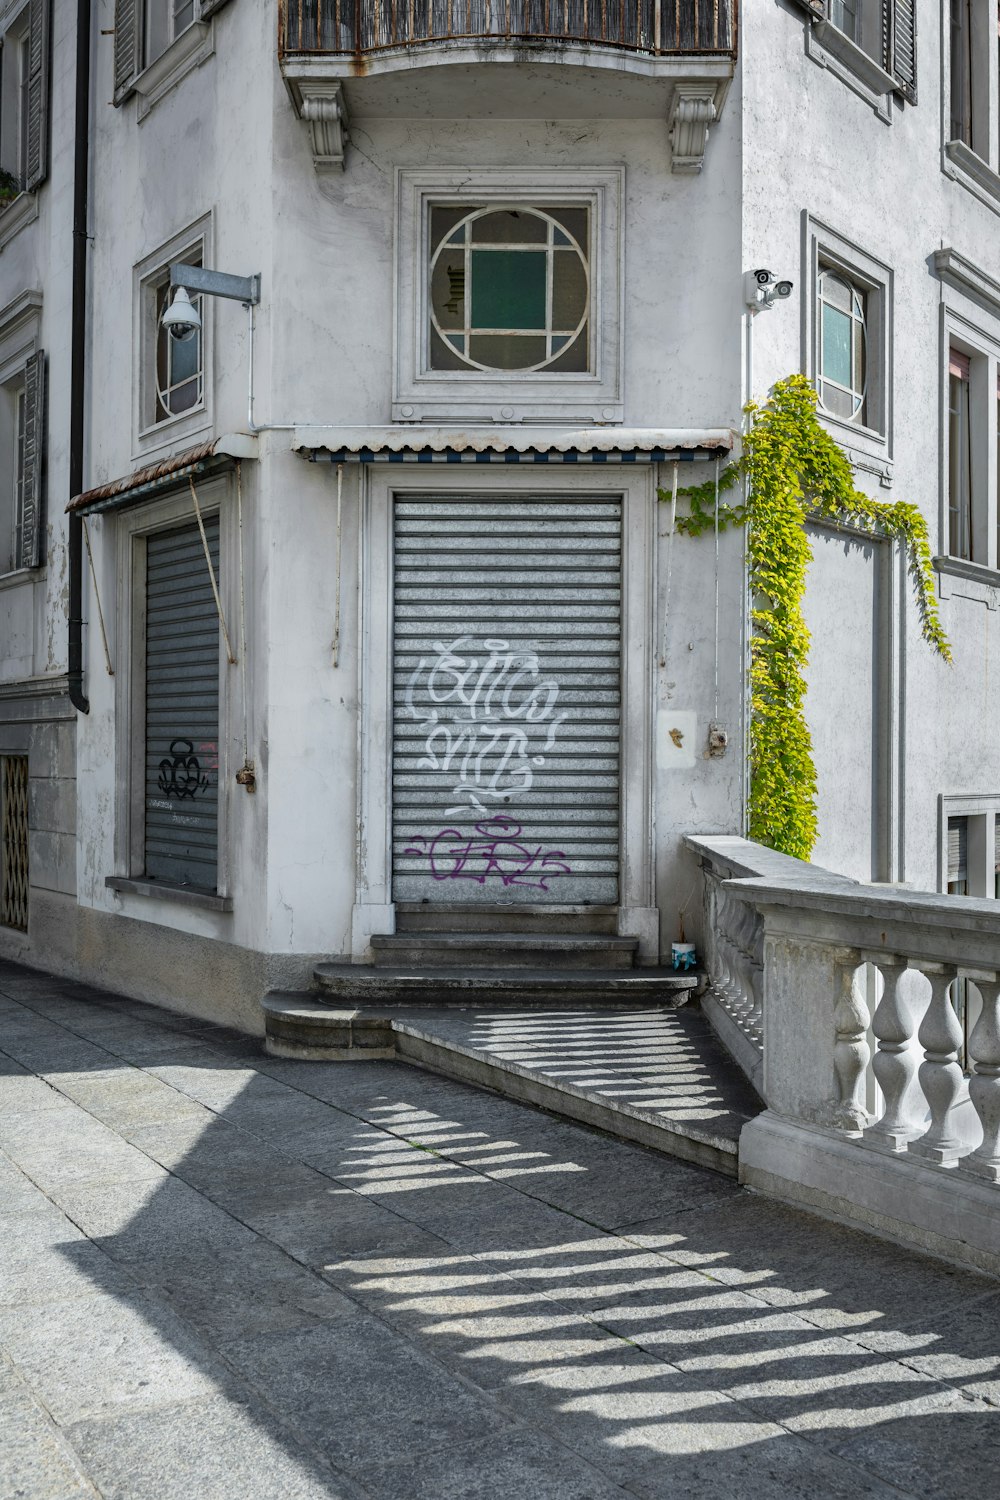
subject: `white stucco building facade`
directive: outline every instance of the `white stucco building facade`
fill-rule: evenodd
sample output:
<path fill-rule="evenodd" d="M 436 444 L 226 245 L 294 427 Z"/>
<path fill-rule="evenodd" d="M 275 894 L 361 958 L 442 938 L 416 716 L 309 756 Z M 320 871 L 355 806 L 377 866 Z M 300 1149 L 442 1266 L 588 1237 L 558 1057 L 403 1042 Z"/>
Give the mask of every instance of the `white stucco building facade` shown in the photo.
<path fill-rule="evenodd" d="M 980 10 L 925 6 L 914 43 L 911 5 L 897 4 L 889 37 L 878 5 L 756 4 L 674 5 L 640 8 L 602 36 L 568 11 L 560 25 L 469 14 L 446 35 L 436 7 L 411 10 L 406 34 L 385 33 L 382 5 L 94 3 L 80 50 L 71 8 L 17 0 L 1 8 L 10 37 L 35 24 L 47 55 L 47 172 L 0 212 L 0 352 L 12 526 L 26 490 L 16 402 L 31 355 L 43 350 L 48 370 L 44 545 L 0 579 L 0 751 L 10 780 L 27 777 L 27 827 L 5 810 L 5 857 L 13 873 L 26 835 L 25 897 L 4 915 L 0 952 L 258 1030 L 258 999 L 270 986 L 302 987 L 318 958 L 368 964 L 372 938 L 424 920 L 522 920 L 637 938 L 641 963 L 659 963 L 700 878 L 682 837 L 746 831 L 746 601 L 742 536 L 679 538 L 656 492 L 711 478 L 739 441 L 743 405 L 795 370 L 821 383 L 827 422 L 870 495 L 912 501 L 927 518 L 953 667 L 922 643 L 903 557 L 895 547 L 816 528 L 806 604 L 813 640 L 808 709 L 820 782 L 818 862 L 852 877 L 993 896 L 1000 808 L 997 403 L 1000 358 L 1000 175 L 996 47 L 961 42 Z M 199 334 L 176 344 L 159 323 L 176 263 L 259 280 L 259 301 L 202 295 Z M 767 311 L 748 312 L 744 275 L 763 267 L 793 287 Z M 74 168 L 84 153 L 86 271 L 73 274 Z M 2 164 L 18 176 L 21 150 L 0 121 Z M 90 57 L 84 109 L 74 110 L 81 51 Z M 73 364 L 72 331 L 85 316 L 83 367 Z M 72 412 L 83 430 L 73 482 Z"/>

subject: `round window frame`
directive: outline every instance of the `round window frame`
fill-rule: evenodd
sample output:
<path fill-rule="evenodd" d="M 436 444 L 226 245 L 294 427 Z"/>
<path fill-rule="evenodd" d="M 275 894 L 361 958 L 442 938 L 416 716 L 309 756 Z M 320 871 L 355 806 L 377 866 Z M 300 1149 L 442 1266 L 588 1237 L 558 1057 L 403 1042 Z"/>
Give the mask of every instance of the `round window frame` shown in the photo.
<path fill-rule="evenodd" d="M 494 376 L 518 376 L 545 372 L 574 346 L 590 320 L 591 306 L 591 278 L 589 254 L 582 249 L 576 237 L 552 214 L 530 204 L 513 202 L 491 204 L 471 210 L 453 225 L 432 252 L 428 268 L 427 299 L 430 326 L 453 355 L 464 362 L 470 373 Z M 555 336 L 566 337 L 567 342 L 544 360 L 530 365 L 508 366 L 487 365 L 473 359 L 470 354 L 457 349 L 449 338 L 456 330 L 444 330 L 436 318 L 431 293 L 435 269 L 440 256 L 449 247 L 456 248 L 452 242 L 456 233 L 480 218 L 496 213 L 513 212 L 530 214 L 552 226 L 569 241 L 569 245 L 557 247 L 546 239 L 543 247 L 533 243 L 529 248 L 543 248 L 547 256 L 554 255 L 556 248 L 575 250 L 583 267 L 585 282 L 584 308 L 576 327 L 570 335 L 554 335 L 551 330 L 502 330 L 506 333 L 526 337 L 532 334 L 547 340 Z M 463 325 L 463 336 L 467 342 L 477 335 L 467 325 Z M 436 373 L 459 374 L 463 372 L 451 370 Z M 464 255 L 467 241 L 463 236 L 462 249 Z M 566 205 L 570 207 L 584 207 L 588 205 Z M 566 371 L 555 371 L 560 375 L 566 375 Z"/>
<path fill-rule="evenodd" d="M 817 301 L 819 309 L 817 347 L 817 366 L 816 379 L 817 395 L 821 412 L 835 420 L 866 425 L 863 416 L 868 397 L 869 375 L 868 323 L 859 289 L 847 273 L 834 266 L 825 266 L 820 270 L 817 282 Z M 825 375 L 822 368 L 823 340 L 823 307 L 827 305 L 823 293 L 824 284 L 828 278 L 838 282 L 849 291 L 852 305 L 851 321 L 860 325 L 863 338 L 864 378 L 859 392 L 852 386 L 848 387 Z M 827 385 L 851 397 L 853 410 L 849 417 L 832 410 L 823 400 L 823 388 Z"/>

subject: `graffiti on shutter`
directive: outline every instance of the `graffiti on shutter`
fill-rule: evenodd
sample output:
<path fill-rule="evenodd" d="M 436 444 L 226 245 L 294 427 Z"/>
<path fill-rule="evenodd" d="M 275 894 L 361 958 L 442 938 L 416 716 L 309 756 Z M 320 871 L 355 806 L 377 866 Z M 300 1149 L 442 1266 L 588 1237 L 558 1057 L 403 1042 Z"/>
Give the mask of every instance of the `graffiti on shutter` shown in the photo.
<path fill-rule="evenodd" d="M 394 536 L 395 599 L 394 612 L 393 894 L 395 900 L 494 903 L 614 904 L 618 897 L 621 555 L 621 508 L 619 500 L 523 500 L 463 497 L 396 501 Z"/>
<path fill-rule="evenodd" d="M 48 172 L 49 100 L 49 28 L 51 0 L 31 0 L 29 18 L 27 98 L 27 134 L 25 160 L 25 188 L 34 190 L 46 177 Z"/>
<path fill-rule="evenodd" d="M 16 561 L 19 568 L 39 567 L 44 561 L 44 522 L 43 491 L 45 460 L 45 424 L 46 368 L 44 351 L 38 351 L 26 362 L 24 397 L 25 403 L 23 460 L 20 512 L 17 518 Z"/>
<path fill-rule="evenodd" d="M 198 526 L 190 524 L 148 537 L 146 548 L 146 620 L 145 875 L 214 892 L 217 886 L 219 726 L 219 622 Z M 219 567 L 219 519 L 206 516 L 205 529 L 214 568 Z"/>

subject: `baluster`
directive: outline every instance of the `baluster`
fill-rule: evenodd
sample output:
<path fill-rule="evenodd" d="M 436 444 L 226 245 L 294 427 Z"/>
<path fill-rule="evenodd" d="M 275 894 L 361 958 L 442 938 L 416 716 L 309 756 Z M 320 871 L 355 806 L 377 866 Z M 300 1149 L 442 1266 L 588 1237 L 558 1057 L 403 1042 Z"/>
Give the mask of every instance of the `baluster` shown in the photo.
<path fill-rule="evenodd" d="M 838 1100 L 834 1113 L 835 1124 L 846 1131 L 860 1132 L 868 1122 L 868 1114 L 863 1102 L 864 1075 L 870 1055 L 866 1037 L 870 1016 L 864 993 L 858 954 L 850 953 L 837 967 L 837 995 L 833 1018 L 835 1027 L 834 1068 L 838 1086 Z"/>
<path fill-rule="evenodd" d="M 909 1144 L 909 1151 L 942 1166 L 954 1166 L 965 1145 L 954 1127 L 953 1113 L 963 1091 L 964 1077 L 957 1059 L 963 1036 L 960 1022 L 947 992 L 958 971 L 954 965 L 925 964 L 920 967 L 931 984 L 931 997 L 918 1033 L 919 1041 L 925 1052 L 925 1060 L 919 1065 L 919 1081 L 931 1114 L 931 1124 L 924 1134 Z"/>
<path fill-rule="evenodd" d="M 927 1003 L 927 990 L 918 971 L 908 969 L 906 959 L 894 956 L 864 955 L 877 964 L 883 975 L 884 991 L 873 1018 L 872 1029 L 879 1043 L 873 1062 L 873 1071 L 885 1100 L 885 1109 L 880 1119 L 865 1130 L 865 1138 L 899 1152 L 906 1150 L 908 1142 L 920 1134 L 922 1126 L 912 1118 L 912 1088 L 917 1072 L 918 1060 L 913 1044 L 918 1023 Z"/>
<path fill-rule="evenodd" d="M 983 1128 L 983 1144 L 961 1161 L 961 1170 L 995 1183 L 1000 1182 L 1000 977 L 996 975 L 989 979 L 976 977 L 975 983 L 982 997 L 982 1010 L 969 1041 L 969 1053 L 975 1064 L 975 1071 L 969 1081 L 969 1094 Z"/>

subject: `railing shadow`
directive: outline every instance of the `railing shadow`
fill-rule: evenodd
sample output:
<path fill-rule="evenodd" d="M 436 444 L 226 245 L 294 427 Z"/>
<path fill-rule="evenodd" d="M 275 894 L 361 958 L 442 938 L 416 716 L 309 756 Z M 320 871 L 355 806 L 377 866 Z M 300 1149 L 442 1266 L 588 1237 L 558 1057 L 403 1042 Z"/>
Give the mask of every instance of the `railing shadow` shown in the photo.
<path fill-rule="evenodd" d="M 996 1470 L 1000 1290 L 995 1284 L 767 1202 L 704 1172 L 400 1064 L 314 1064 L 268 1061 L 248 1037 L 0 964 L 0 1081 L 23 1083 L 22 1102 L 0 1118 L 0 1146 L 57 1207 L 32 1212 L 34 1241 L 8 1261 L 0 1339 L 62 1427 L 97 1485 L 160 1499 L 188 1473 L 198 1495 L 235 1494 L 246 1465 L 245 1494 L 268 1492 L 438 1500 L 469 1496 L 714 1496 L 724 1483 L 761 1496 L 958 1496 Z"/>

